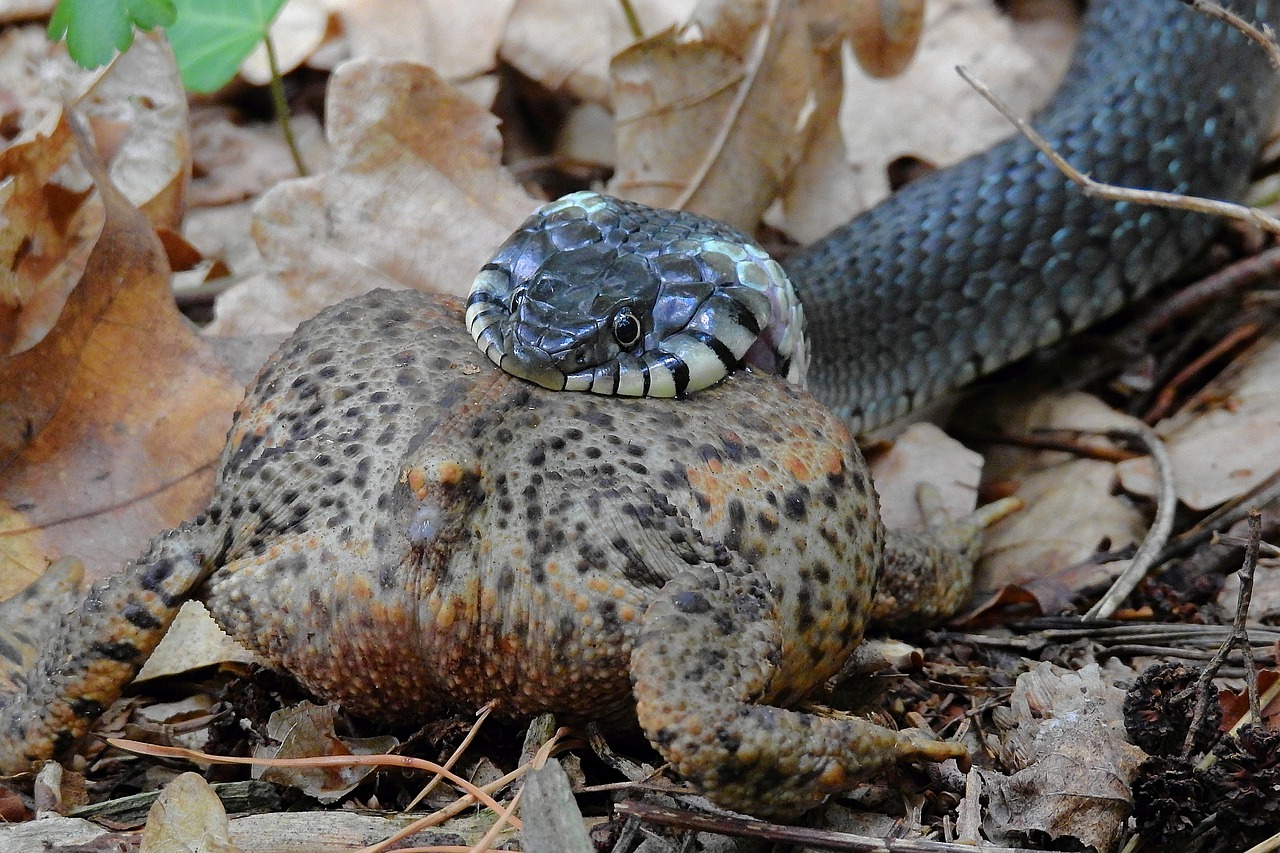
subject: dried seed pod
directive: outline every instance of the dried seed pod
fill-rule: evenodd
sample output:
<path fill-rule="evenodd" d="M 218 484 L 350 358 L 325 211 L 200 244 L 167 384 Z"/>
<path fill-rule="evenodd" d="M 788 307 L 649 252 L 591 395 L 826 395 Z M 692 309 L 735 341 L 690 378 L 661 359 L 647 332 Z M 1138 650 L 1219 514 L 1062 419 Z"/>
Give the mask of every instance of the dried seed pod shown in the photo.
<path fill-rule="evenodd" d="M 1126 695 L 1123 710 L 1126 730 L 1132 742 L 1151 755 L 1173 755 L 1181 752 L 1192 717 L 1197 697 L 1195 686 L 1200 673 L 1198 669 L 1190 668 L 1180 663 L 1169 662 L 1151 665 L 1137 679 Z M 1210 702 L 1206 719 L 1196 734 L 1192 752 L 1203 752 L 1216 736 L 1221 718 L 1221 706 L 1215 699 Z"/>

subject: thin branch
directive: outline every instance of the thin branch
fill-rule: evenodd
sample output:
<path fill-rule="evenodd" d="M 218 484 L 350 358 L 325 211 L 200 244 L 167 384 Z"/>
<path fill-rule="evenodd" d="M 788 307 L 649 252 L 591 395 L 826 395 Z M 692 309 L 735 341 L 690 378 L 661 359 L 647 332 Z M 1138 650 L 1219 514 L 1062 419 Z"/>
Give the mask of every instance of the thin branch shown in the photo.
<path fill-rule="evenodd" d="M 1240 590 L 1237 600 L 1237 607 L 1230 636 L 1224 641 L 1211 661 L 1202 671 L 1197 682 L 1197 700 L 1183 746 L 1183 756 L 1191 756 L 1197 733 L 1206 721 L 1209 702 L 1218 696 L 1210 684 L 1233 649 L 1239 647 L 1245 660 L 1251 714 L 1254 721 L 1260 720 L 1256 667 L 1249 651 L 1250 646 L 1246 626 L 1253 585 L 1253 578 L 1258 556 L 1258 544 L 1261 540 L 1261 512 L 1255 508 L 1249 512 L 1250 540 L 1240 573 Z"/>
<path fill-rule="evenodd" d="M 1173 527 L 1176 500 L 1171 461 L 1163 442 L 1151 428 L 1143 426 L 1130 430 L 1115 430 L 1107 433 L 1110 438 L 1134 441 L 1142 444 L 1151 457 L 1159 486 L 1155 519 L 1134 557 L 1106 593 L 1084 616 L 1084 620 L 1096 620 L 1109 618 L 1155 564 L 1168 539 Z"/>
<path fill-rule="evenodd" d="M 1094 198 L 1184 210 L 1220 216 L 1254 224 L 1280 237 L 1280 220 L 1258 209 L 1223 201 L 1167 192 L 1121 187 L 1097 181 L 1076 169 L 1061 155 L 1027 122 L 1018 116 L 991 91 L 989 87 L 974 76 L 963 66 L 956 66 L 960 76 L 1012 123 L 1045 157 L 1069 179 L 1078 185 L 1085 194 Z"/>
<path fill-rule="evenodd" d="M 1280 71 L 1280 49 L 1277 45 L 1271 28 L 1265 24 L 1259 27 L 1241 17 L 1213 0 L 1181 0 L 1187 5 L 1201 14 L 1224 21 L 1238 30 L 1263 48 L 1273 69 Z"/>

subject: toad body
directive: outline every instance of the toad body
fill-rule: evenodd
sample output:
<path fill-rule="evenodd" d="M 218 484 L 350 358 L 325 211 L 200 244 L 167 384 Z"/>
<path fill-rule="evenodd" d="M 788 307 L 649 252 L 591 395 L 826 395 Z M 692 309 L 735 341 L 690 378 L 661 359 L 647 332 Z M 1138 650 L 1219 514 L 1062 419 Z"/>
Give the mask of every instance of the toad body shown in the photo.
<path fill-rule="evenodd" d="M 67 750 L 127 685 L 187 597 L 201 599 L 225 631 L 319 695 L 367 717 L 420 722 L 446 710 L 495 702 L 497 712 L 515 718 L 552 710 L 564 718 L 639 725 L 679 773 L 726 807 L 764 816 L 793 817 L 892 761 L 961 757 L 961 747 L 869 724 L 788 710 L 839 670 L 860 640 L 873 606 L 892 619 L 931 619 L 955 609 L 965 590 L 975 522 L 924 535 L 885 535 L 864 464 L 845 427 L 812 397 L 775 377 L 743 374 L 679 402 L 551 392 L 498 371 L 473 346 L 457 303 L 413 291 L 376 291 L 326 310 L 300 327 L 264 367 L 234 419 L 207 514 L 157 538 L 125 572 L 97 586 L 36 651 L 16 693 L 0 701 L 0 771 L 15 772 Z"/>

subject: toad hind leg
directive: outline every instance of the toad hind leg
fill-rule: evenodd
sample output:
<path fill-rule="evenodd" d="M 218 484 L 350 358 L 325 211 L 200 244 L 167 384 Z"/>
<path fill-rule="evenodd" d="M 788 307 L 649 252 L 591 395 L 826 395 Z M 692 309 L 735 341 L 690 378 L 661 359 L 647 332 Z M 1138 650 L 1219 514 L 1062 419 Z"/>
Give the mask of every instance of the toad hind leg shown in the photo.
<path fill-rule="evenodd" d="M 967 759 L 967 752 L 958 744 L 944 743 L 855 719 L 832 719 L 770 706 L 770 680 L 782 652 L 782 631 L 773 590 L 762 573 L 703 565 L 690 568 L 668 582 L 646 613 L 644 627 L 631 654 L 631 670 L 638 718 L 649 739 L 682 777 L 692 782 L 717 804 L 765 818 L 790 819 L 819 804 L 827 795 L 847 790 L 881 768 L 897 761 Z"/>
<path fill-rule="evenodd" d="M 0 697 L 0 774 L 21 773 L 37 762 L 58 756 L 76 743 L 133 678 L 167 630 L 182 603 L 207 576 L 213 564 L 193 547 L 199 527 L 187 525 L 156 537 L 144 555 L 121 574 L 94 585 L 80 606 L 65 615 L 49 634 L 30 670 L 18 678 L 19 692 Z"/>

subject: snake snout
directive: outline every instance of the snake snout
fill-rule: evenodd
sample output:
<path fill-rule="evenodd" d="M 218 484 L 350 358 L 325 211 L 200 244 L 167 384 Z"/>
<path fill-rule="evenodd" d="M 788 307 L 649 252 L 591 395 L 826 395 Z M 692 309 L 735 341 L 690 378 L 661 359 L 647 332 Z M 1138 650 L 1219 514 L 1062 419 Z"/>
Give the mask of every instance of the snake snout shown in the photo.
<path fill-rule="evenodd" d="M 506 372 L 552 390 L 562 390 L 565 386 L 565 374 L 550 355 L 542 347 L 528 345 L 517 341 L 508 343 L 507 351 L 503 355 L 499 366 Z"/>

